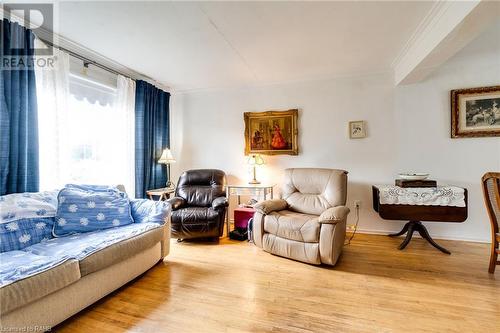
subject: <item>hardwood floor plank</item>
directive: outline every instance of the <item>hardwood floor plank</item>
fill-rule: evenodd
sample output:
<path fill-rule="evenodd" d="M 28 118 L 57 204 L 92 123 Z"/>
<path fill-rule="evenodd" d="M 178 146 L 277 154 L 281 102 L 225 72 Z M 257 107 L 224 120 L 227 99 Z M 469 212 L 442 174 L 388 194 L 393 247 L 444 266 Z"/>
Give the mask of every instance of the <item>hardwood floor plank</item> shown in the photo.
<path fill-rule="evenodd" d="M 61 332 L 319 332 L 500 332 L 500 278 L 487 272 L 489 248 L 487 244 L 447 241 L 439 241 L 452 252 L 451 256 L 439 252 L 422 240 L 416 238 L 403 252 L 395 249 L 401 240 L 378 235 L 356 235 L 351 245 L 345 247 L 341 260 L 335 267 L 316 267 L 271 255 L 246 242 L 237 242 L 224 239 L 218 244 L 184 242 L 179 244 L 173 241 L 170 255 L 144 275 L 55 328 Z"/>

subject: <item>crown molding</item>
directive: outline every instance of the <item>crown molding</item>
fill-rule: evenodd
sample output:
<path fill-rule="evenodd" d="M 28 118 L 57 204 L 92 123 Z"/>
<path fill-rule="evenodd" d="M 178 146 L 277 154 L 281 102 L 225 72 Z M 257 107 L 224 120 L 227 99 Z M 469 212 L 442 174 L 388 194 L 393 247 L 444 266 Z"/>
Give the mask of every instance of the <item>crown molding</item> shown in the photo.
<path fill-rule="evenodd" d="M 184 88 L 173 90 L 172 94 L 177 95 L 181 95 L 201 93 L 208 93 L 234 91 L 249 89 L 256 89 L 265 87 L 284 86 L 305 84 L 321 82 L 348 80 L 357 80 L 386 77 L 388 80 L 392 77 L 393 71 L 390 69 L 382 69 L 374 71 L 366 71 L 333 75 L 328 75 L 311 77 L 298 79 L 294 79 L 274 81 L 264 81 L 236 84 L 221 85 L 203 88 Z"/>
<path fill-rule="evenodd" d="M 495 17 L 498 3 L 478 0 L 471 1 L 438 1 L 424 18 L 393 62 L 394 78 L 395 84 L 405 84 L 418 82 L 422 80 L 480 33 Z"/>
<path fill-rule="evenodd" d="M 416 44 L 418 40 L 422 39 L 425 34 L 429 33 L 431 27 L 436 25 L 436 24 L 442 17 L 449 7 L 449 2 L 445 1 L 437 1 L 433 5 L 429 11 L 418 25 L 417 27 L 398 54 L 394 59 L 391 64 L 391 68 L 395 68 L 408 53 L 412 46 Z"/>

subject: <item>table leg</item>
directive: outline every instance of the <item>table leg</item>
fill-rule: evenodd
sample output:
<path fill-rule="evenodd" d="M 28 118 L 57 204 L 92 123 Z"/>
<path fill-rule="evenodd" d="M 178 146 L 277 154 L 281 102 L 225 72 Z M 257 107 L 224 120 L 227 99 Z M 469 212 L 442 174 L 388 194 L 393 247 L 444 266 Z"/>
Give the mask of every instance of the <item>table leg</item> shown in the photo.
<path fill-rule="evenodd" d="M 265 188 L 263 190 L 263 197 L 265 201 L 267 198 L 267 192 Z"/>
<path fill-rule="evenodd" d="M 273 188 L 272 186 L 270 190 L 271 199 L 274 199 Z"/>
<path fill-rule="evenodd" d="M 407 233 L 405 238 L 403 242 L 399 245 L 398 249 L 401 250 L 402 250 L 408 245 L 412 238 L 414 230 L 414 226 L 413 222 L 408 222 L 405 226 L 407 230 Z"/>
<path fill-rule="evenodd" d="M 418 232 L 422 238 L 426 240 L 433 246 L 437 249 L 447 254 L 451 254 L 451 252 L 436 243 L 432 238 L 428 232 L 425 226 L 419 221 L 408 221 L 400 232 L 387 235 L 391 237 L 400 236 L 406 233 L 406 236 L 404 240 L 398 247 L 399 250 L 403 250 L 407 246 L 411 240 L 414 232 Z"/>
<path fill-rule="evenodd" d="M 407 223 L 406 223 L 401 231 L 396 233 L 390 234 L 387 236 L 394 237 L 400 236 L 406 233 L 407 232 L 409 228 L 410 222 L 409 222 Z"/>
<path fill-rule="evenodd" d="M 425 239 L 433 246 L 444 253 L 449 254 L 451 254 L 451 252 L 443 247 L 437 244 L 432 238 L 423 224 L 419 223 L 419 227 L 417 230 L 423 239 Z"/>

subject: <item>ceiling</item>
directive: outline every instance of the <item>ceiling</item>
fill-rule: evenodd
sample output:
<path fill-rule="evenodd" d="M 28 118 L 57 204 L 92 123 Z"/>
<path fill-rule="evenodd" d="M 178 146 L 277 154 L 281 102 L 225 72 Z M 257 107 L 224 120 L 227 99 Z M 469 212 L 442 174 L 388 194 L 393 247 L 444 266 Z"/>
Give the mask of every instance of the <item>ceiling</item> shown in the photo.
<path fill-rule="evenodd" d="M 433 1 L 361 2 L 190 2 L 61 2 L 59 9 L 59 34 L 138 72 L 142 73 L 177 91 L 231 87 L 377 73 L 390 70 L 391 65 L 433 5 Z"/>

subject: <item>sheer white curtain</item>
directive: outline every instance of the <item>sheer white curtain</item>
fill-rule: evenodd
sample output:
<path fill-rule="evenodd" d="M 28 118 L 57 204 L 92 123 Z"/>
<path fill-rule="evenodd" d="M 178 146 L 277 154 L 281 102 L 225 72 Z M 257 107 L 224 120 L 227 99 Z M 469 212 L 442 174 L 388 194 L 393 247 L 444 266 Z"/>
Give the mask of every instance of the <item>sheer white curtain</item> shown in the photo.
<path fill-rule="evenodd" d="M 67 177 L 65 175 L 65 171 L 67 171 L 69 158 L 69 148 L 65 139 L 68 135 L 66 124 L 68 120 L 69 77 L 70 73 L 69 56 L 67 53 L 54 49 L 54 55 L 57 59 L 54 63 L 54 67 L 36 67 L 35 69 L 37 96 L 39 131 L 39 139 L 40 155 L 39 159 L 40 175 L 40 190 L 47 190 L 60 187 Z M 35 42 L 38 48 L 43 42 L 37 39 Z"/>
<path fill-rule="evenodd" d="M 117 79 L 117 85 L 116 108 L 120 110 L 123 115 L 121 127 L 123 127 L 123 136 L 122 143 L 120 146 L 125 165 L 124 166 L 124 182 L 128 195 L 135 198 L 135 81 L 132 80 L 121 75 L 119 75 Z"/>
<path fill-rule="evenodd" d="M 58 51 L 54 69 L 38 69 L 36 73 L 39 122 L 40 160 L 40 189 L 59 188 L 67 183 L 108 184 L 123 184 L 132 197 L 135 192 L 135 134 L 134 110 L 135 106 L 135 82 L 122 76 L 112 77 L 113 85 L 98 79 L 104 73 L 82 74 L 70 68 L 70 62 L 68 54 Z"/>

